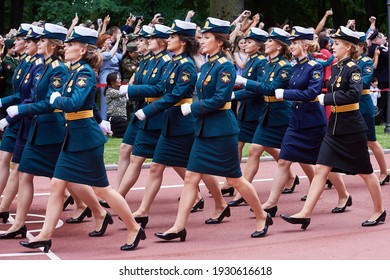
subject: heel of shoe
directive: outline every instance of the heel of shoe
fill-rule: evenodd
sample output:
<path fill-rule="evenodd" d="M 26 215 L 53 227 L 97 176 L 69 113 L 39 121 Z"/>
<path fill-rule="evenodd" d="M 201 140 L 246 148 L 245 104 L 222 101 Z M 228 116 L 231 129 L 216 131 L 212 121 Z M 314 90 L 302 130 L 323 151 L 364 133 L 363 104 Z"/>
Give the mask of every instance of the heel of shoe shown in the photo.
<path fill-rule="evenodd" d="M 9 213 L 8 211 L 6 212 L 0 212 L 0 218 L 2 219 L 2 223 L 5 224 L 7 223 L 9 217 Z"/>
<path fill-rule="evenodd" d="M 307 221 L 303 221 L 301 225 L 301 229 L 306 230 L 310 223 L 310 220 L 305 220 Z"/>
<path fill-rule="evenodd" d="M 44 245 L 44 251 L 43 249 L 44 253 L 48 253 L 51 247 L 51 242 Z"/>

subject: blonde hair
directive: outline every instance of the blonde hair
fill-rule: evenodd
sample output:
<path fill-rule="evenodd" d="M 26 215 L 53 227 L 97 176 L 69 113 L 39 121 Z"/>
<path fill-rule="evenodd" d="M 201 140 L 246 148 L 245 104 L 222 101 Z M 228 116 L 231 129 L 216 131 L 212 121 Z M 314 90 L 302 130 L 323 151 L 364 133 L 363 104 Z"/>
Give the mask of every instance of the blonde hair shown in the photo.
<path fill-rule="evenodd" d="M 291 54 L 289 50 L 289 46 L 285 43 L 280 40 L 273 38 L 274 41 L 281 46 L 282 46 L 282 49 L 280 50 L 280 54 L 285 58 L 288 60 L 292 59 L 291 58 Z"/>
<path fill-rule="evenodd" d="M 358 49 L 357 45 L 356 45 L 351 42 L 341 39 L 340 39 L 343 43 L 344 45 L 349 46 L 350 46 L 350 48 L 349 53 L 351 58 L 355 60 L 359 57 L 358 50 Z"/>
<path fill-rule="evenodd" d="M 50 44 L 54 44 L 56 47 L 54 51 L 54 55 L 58 57 L 61 61 L 64 61 L 64 45 L 63 41 L 62 41 L 58 39 L 48 39 L 48 43 Z"/>
<path fill-rule="evenodd" d="M 85 43 L 81 43 L 84 48 L 85 46 L 87 50 L 83 57 L 91 67 L 93 70 L 98 71 L 100 67 L 103 60 L 102 56 L 98 50 L 96 45 L 92 45 Z"/>

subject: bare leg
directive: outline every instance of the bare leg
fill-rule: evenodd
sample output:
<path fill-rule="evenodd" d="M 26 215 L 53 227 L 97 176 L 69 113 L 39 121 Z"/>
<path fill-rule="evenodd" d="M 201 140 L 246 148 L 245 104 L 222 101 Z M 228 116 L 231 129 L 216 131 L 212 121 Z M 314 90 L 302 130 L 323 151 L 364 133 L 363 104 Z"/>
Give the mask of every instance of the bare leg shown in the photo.
<path fill-rule="evenodd" d="M 130 162 L 130 164 L 127 169 L 118 188 L 118 191 L 122 197 L 125 197 L 129 190 L 131 189 L 138 179 L 142 168 L 142 164 L 145 162 L 146 158 L 137 156 L 131 155 Z"/>
<path fill-rule="evenodd" d="M 3 198 L 0 205 L 0 212 L 5 212 L 9 211 L 10 207 L 16 196 L 18 192 L 19 186 L 19 175 L 18 168 L 19 164 L 13 163 L 11 168 L 12 168 L 7 181 L 6 186 L 3 193 Z"/>
<path fill-rule="evenodd" d="M 213 219 L 217 219 L 227 206 L 227 205 L 223 197 L 219 187 L 219 183 L 216 176 L 211 175 L 203 174 L 202 179 L 214 199 L 215 207 L 214 211 L 211 217 Z"/>
<path fill-rule="evenodd" d="M 10 172 L 10 162 L 13 154 L 8 152 L 2 151 L 0 151 L 0 196 L 1 196 L 6 186 L 7 182 Z"/>
<path fill-rule="evenodd" d="M 263 209 L 268 209 L 273 207 L 276 206 L 282 193 L 282 191 L 289 179 L 289 172 L 292 162 L 287 160 L 279 159 L 278 164 L 278 168 L 275 175 L 272 185 L 271 191 L 269 196 L 267 200 L 263 205 Z"/>
<path fill-rule="evenodd" d="M 347 190 L 341 174 L 340 173 L 330 172 L 328 175 L 329 180 L 331 181 L 335 188 L 338 194 L 338 202 L 336 206 L 336 207 L 343 208 L 346 203 L 348 199 L 350 194 L 349 193 Z"/>
<path fill-rule="evenodd" d="M 187 223 L 190 212 L 193 205 L 196 199 L 197 187 L 202 177 L 202 174 L 190 171 L 186 171 L 184 186 L 181 194 L 178 211 L 175 223 L 172 227 L 168 229 L 165 233 L 177 233 L 181 230 L 184 229 Z M 209 190 L 214 191 L 215 190 Z"/>
<path fill-rule="evenodd" d="M 153 162 L 151 165 L 149 175 L 147 180 L 145 189 L 141 203 L 137 211 L 134 212 L 134 217 L 141 217 L 148 216 L 150 208 L 161 186 L 163 178 L 163 173 L 166 167 L 167 166 L 157 163 Z"/>
<path fill-rule="evenodd" d="M 76 205 L 76 208 L 72 216 L 74 218 L 76 218 L 80 216 L 83 211 L 87 208 L 87 205 L 85 204 L 83 199 L 79 198 L 77 190 L 75 187 L 70 187 L 65 191 L 68 191 L 73 198 Z M 90 186 L 85 186 L 89 188 L 90 190 Z M 82 186 L 84 185 L 79 185 Z M 69 184 L 68 186 L 70 186 Z"/>
<path fill-rule="evenodd" d="M 133 147 L 134 146 L 123 143 L 120 146 L 120 152 L 118 161 L 117 176 L 117 186 L 116 188 L 117 190 L 122 180 L 124 175 L 130 164 L 130 160 L 132 149 L 133 151 Z"/>
<path fill-rule="evenodd" d="M 93 189 L 96 194 L 107 202 L 110 206 L 118 215 L 121 218 L 127 229 L 127 235 L 126 244 L 132 244 L 135 240 L 139 230 L 140 226 L 136 222 L 128 205 L 125 199 L 116 191 L 109 186 L 104 188 L 94 187 Z"/>
<path fill-rule="evenodd" d="M 264 229 L 267 215 L 265 211 L 263 210 L 256 192 L 252 184 L 247 181 L 243 176 L 239 178 L 227 178 L 228 183 L 234 186 L 237 190 L 242 195 L 245 200 L 250 206 L 254 213 L 256 217 L 256 231 L 260 231 Z"/>
<path fill-rule="evenodd" d="M 47 240 L 51 239 L 62 212 L 62 206 L 65 189 L 67 188 L 68 182 L 59 179 L 53 178 L 51 181 L 50 194 L 47 205 L 44 223 L 42 229 L 39 234 L 29 242 L 33 242 Z"/>
<path fill-rule="evenodd" d="M 11 232 L 15 231 L 19 229 L 24 225 L 29 211 L 33 200 L 34 190 L 33 181 L 34 175 L 19 172 L 19 177 L 20 187 L 18 193 L 17 208 L 15 220 L 13 224 L 6 232 Z"/>
<path fill-rule="evenodd" d="M 185 175 L 186 169 L 182 167 L 172 167 L 175 171 L 183 180 L 184 182 L 185 178 Z M 202 199 L 202 197 L 199 186 L 198 187 L 197 198 L 195 204 L 201 199 Z"/>
<path fill-rule="evenodd" d="M 324 189 L 324 186 L 326 182 L 326 179 L 332 167 L 317 164 L 315 167 L 315 175 L 309 189 L 308 195 L 304 205 L 300 212 L 291 216 L 295 218 L 310 218 L 315 206 L 319 199 Z"/>
<path fill-rule="evenodd" d="M 68 183 L 68 188 L 67 188 L 72 194 L 73 197 L 75 194 L 85 207 L 83 209 L 84 211 L 87 206 L 91 211 L 92 212 L 95 219 L 96 225 L 95 230 L 99 231 L 101 229 L 103 221 L 107 213 L 99 203 L 97 198 L 93 190 L 90 186 L 86 185 L 72 183 Z M 77 217 L 76 215 L 76 219 L 81 213 L 81 211 Z"/>
<path fill-rule="evenodd" d="M 368 141 L 368 147 L 370 148 L 374 155 L 378 163 L 380 171 L 379 180 L 380 181 L 381 181 L 386 178 L 387 174 L 388 176 L 387 165 L 385 159 L 383 150 L 379 142 L 377 141 Z"/>
<path fill-rule="evenodd" d="M 366 184 L 370 193 L 374 207 L 373 212 L 369 220 L 374 220 L 378 218 L 379 216 L 384 210 L 382 198 L 381 188 L 380 187 L 378 177 L 373 173 L 369 174 L 358 174 L 362 177 Z"/>

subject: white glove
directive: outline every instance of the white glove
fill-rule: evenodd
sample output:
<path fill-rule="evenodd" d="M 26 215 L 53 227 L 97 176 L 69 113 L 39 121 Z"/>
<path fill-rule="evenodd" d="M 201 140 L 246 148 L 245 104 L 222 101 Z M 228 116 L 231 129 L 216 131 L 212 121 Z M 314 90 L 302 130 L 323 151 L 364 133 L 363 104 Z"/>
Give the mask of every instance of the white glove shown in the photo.
<path fill-rule="evenodd" d="M 233 92 L 232 91 L 231 100 L 234 100 L 235 98 L 235 93 Z"/>
<path fill-rule="evenodd" d="M 324 105 L 324 94 L 321 94 L 317 96 L 319 101 L 321 105 Z"/>
<path fill-rule="evenodd" d="M 237 74 L 235 83 L 237 84 L 241 84 L 245 86 L 247 82 L 247 79 L 242 77 L 243 76 L 238 75 Z"/>
<path fill-rule="evenodd" d="M 0 120 L 0 130 L 3 131 L 4 131 L 4 130 L 9 124 L 5 118 L 4 118 Z"/>
<path fill-rule="evenodd" d="M 19 106 L 14 105 L 9 107 L 8 107 L 6 111 L 7 111 L 8 115 L 12 118 L 17 115 L 19 114 L 18 107 Z"/>
<path fill-rule="evenodd" d="M 54 103 L 55 99 L 61 96 L 62 95 L 58 92 L 53 92 L 50 97 L 50 99 L 49 103 L 52 104 Z"/>
<path fill-rule="evenodd" d="M 139 109 L 139 110 L 135 112 L 136 117 L 140 120 L 141 120 L 141 121 L 146 119 L 146 115 L 144 113 L 142 109 Z"/>
<path fill-rule="evenodd" d="M 183 104 L 182 103 L 181 108 L 182 114 L 185 116 L 191 113 L 191 104 L 187 103 Z"/>
<path fill-rule="evenodd" d="M 1 97 L 0 100 L 0 109 L 2 106 Z"/>
<path fill-rule="evenodd" d="M 120 94 L 127 94 L 128 92 L 128 85 L 121 85 L 119 89 Z"/>
<path fill-rule="evenodd" d="M 110 122 L 105 120 L 101 120 L 103 121 L 100 123 L 99 122 L 99 127 L 100 127 L 104 135 L 112 135 L 111 126 Z"/>
<path fill-rule="evenodd" d="M 283 99 L 284 89 L 276 89 L 275 92 L 275 97 L 278 99 Z"/>

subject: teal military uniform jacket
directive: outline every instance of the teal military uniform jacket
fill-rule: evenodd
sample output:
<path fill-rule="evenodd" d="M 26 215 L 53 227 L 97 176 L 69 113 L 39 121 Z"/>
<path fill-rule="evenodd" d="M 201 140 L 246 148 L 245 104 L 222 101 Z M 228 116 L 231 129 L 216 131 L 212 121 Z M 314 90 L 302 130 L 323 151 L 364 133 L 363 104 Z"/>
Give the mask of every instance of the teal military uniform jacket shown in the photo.
<path fill-rule="evenodd" d="M 52 105 L 53 108 L 62 110 L 66 113 L 88 110 L 93 110 L 95 106 L 96 82 L 95 74 L 91 67 L 87 64 L 85 60 L 81 60 L 70 67 L 70 76 L 63 89 L 61 97 L 55 99 L 54 103 Z M 107 140 L 94 118 L 90 118 L 68 121 L 67 122 L 67 126 L 63 149 L 70 152 L 84 151 L 103 145 Z"/>
<path fill-rule="evenodd" d="M 156 85 L 159 81 L 162 75 L 165 70 L 167 65 L 171 60 L 171 58 L 167 52 L 168 51 L 163 51 L 158 54 L 152 57 L 149 62 L 143 76 L 142 81 L 142 85 Z M 162 94 L 162 92 L 156 92 L 155 94 L 149 95 L 142 91 L 140 85 L 129 85 L 128 90 L 128 95 L 130 100 L 134 100 L 136 101 L 148 97 L 160 97 Z M 162 123 L 162 112 L 152 117 L 139 122 L 139 128 L 146 130 L 160 130 Z"/>
<path fill-rule="evenodd" d="M 280 55 L 272 59 L 266 64 L 263 75 L 257 80 L 247 80 L 246 89 L 255 94 L 260 94 L 265 96 L 265 100 L 268 97 L 275 98 L 275 90 L 279 88 L 287 89 L 292 72 L 292 68 L 290 63 Z M 291 102 L 285 100 L 280 102 L 266 102 L 258 122 L 262 125 L 272 127 L 288 125 L 291 114 Z"/>
<path fill-rule="evenodd" d="M 232 94 L 236 77 L 236 71 L 233 64 L 219 53 L 209 58 L 207 62 L 202 65 L 201 72 L 196 84 L 196 88 L 199 100 L 195 102 L 191 105 L 191 111 L 195 118 L 195 136 L 208 137 L 223 136 L 237 134 L 239 130 L 236 119 L 231 109 L 223 110 L 224 106 L 231 101 L 231 94 Z"/>
<path fill-rule="evenodd" d="M 53 56 L 45 60 L 45 68 L 41 78 L 35 86 L 33 103 L 23 104 L 18 106 L 19 114 L 18 116 L 34 116 L 32 121 L 28 139 L 28 141 L 35 145 L 44 145 L 62 143 L 65 136 L 65 121 L 63 113 L 52 113 L 53 109 L 49 104 L 50 97 L 53 92 L 62 92 L 65 83 L 68 79 L 68 70 L 64 64 L 58 58 Z"/>
<path fill-rule="evenodd" d="M 243 89 L 235 92 L 235 99 L 241 102 L 238 111 L 237 115 L 237 119 L 241 121 L 258 121 L 264 104 L 264 98 L 263 96 L 253 92 L 251 92 L 247 89 Z M 264 72 L 265 66 L 268 61 L 263 55 L 259 53 L 254 53 L 250 58 L 246 64 L 242 74 L 242 76 L 248 79 L 253 80 L 257 80 L 261 78 Z"/>
<path fill-rule="evenodd" d="M 194 91 L 197 77 L 196 68 L 194 63 L 191 58 L 184 54 L 173 57 L 171 62 L 167 66 L 165 71 L 162 76 L 159 83 L 155 86 L 145 85 L 141 86 L 141 91 L 147 95 L 156 95 L 159 93 L 163 93 L 163 97 L 160 99 L 144 107 L 143 110 L 147 118 L 152 117 L 164 111 L 162 125 L 162 135 L 167 136 L 174 136 L 185 135 L 194 133 L 194 119 L 192 115 L 183 116 L 180 105 L 174 106 L 180 101 L 185 98 L 192 100 L 192 96 Z"/>
<path fill-rule="evenodd" d="M 371 81 L 374 73 L 374 68 L 372 60 L 364 54 L 360 55 L 356 62 L 361 70 L 362 72 L 363 86 L 363 90 L 369 90 L 370 88 Z M 359 104 L 360 110 L 363 115 L 375 114 L 375 108 L 370 95 L 369 92 L 361 95 Z"/>

